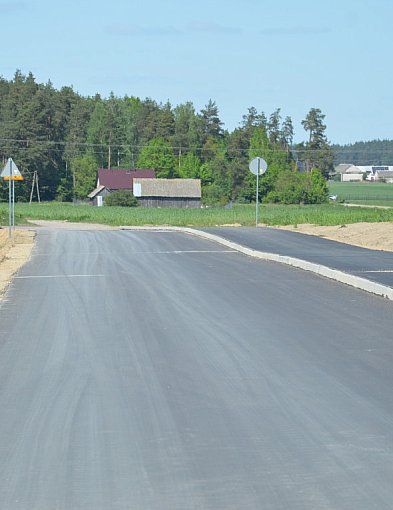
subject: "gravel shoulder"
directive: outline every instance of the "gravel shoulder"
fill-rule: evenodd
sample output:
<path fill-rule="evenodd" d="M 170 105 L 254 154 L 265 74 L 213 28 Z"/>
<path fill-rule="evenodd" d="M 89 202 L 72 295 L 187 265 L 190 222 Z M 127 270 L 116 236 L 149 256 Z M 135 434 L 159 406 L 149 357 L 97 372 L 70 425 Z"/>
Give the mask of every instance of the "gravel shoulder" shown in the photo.
<path fill-rule="evenodd" d="M 321 226 L 306 224 L 300 224 L 296 226 L 288 226 L 274 227 L 285 230 L 322 237 L 343 243 L 375 250 L 389 251 L 393 251 L 393 222 L 369 223 L 361 223 L 348 224 L 333 226 Z"/>
<path fill-rule="evenodd" d="M 14 275 L 30 257 L 34 245 L 35 231 L 29 230 L 15 229 L 13 240 L 8 238 L 8 229 L 0 229 L 0 301 L 4 295 L 8 285 Z"/>

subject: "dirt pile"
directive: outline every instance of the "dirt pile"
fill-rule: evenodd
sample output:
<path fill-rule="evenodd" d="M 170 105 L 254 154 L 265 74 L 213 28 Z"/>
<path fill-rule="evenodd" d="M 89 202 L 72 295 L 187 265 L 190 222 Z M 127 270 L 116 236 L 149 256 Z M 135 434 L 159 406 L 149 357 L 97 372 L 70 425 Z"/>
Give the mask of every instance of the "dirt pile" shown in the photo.
<path fill-rule="evenodd" d="M 290 226 L 276 227 L 278 228 L 306 234 L 313 235 L 357 246 L 378 250 L 389 251 L 393 251 L 393 222 L 382 222 L 380 223 L 359 223 L 334 226 L 319 226 L 307 224 L 300 224 L 296 226 Z"/>

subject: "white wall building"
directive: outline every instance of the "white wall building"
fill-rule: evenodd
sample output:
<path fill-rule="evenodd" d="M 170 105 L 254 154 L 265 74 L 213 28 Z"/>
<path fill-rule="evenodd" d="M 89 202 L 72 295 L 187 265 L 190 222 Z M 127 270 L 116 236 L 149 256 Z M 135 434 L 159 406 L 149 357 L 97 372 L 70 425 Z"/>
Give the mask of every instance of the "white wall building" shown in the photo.
<path fill-rule="evenodd" d="M 340 164 L 335 167 L 336 174 L 340 174 L 342 182 L 359 182 L 364 180 L 364 175 L 366 175 L 366 181 L 376 181 L 393 182 L 393 166 L 385 165 L 378 165 L 370 166 L 347 164 Z"/>

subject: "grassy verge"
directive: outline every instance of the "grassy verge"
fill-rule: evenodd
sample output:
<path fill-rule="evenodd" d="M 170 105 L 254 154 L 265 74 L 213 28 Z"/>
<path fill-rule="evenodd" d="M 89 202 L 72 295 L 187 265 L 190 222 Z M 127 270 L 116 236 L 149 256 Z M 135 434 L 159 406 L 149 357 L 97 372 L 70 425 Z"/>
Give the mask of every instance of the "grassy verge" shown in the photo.
<path fill-rule="evenodd" d="M 391 184 L 375 182 L 344 183 L 338 182 L 329 182 L 329 190 L 332 195 L 337 195 L 337 200 L 354 203 L 362 203 L 372 205 L 389 205 L 393 206 L 393 185 Z"/>
<path fill-rule="evenodd" d="M 369 200 L 365 201 L 363 198 L 363 200 L 359 200 L 353 199 L 354 200 L 350 200 L 346 201 L 346 203 L 351 204 L 357 204 L 371 206 L 380 206 L 393 207 L 393 201 L 385 200 Z"/>
<path fill-rule="evenodd" d="M 75 222 L 100 223 L 114 226 L 127 225 L 166 225 L 204 227 L 222 225 L 234 225 L 251 226 L 255 224 L 255 205 L 236 205 L 231 209 L 216 208 L 198 209 L 157 209 L 110 207 L 74 206 L 70 204 L 51 203 L 35 204 L 30 205 L 21 203 L 16 205 L 16 224 L 26 223 L 27 219 L 60 220 Z M 384 210 L 360 208 L 349 208 L 336 204 L 303 206 L 299 205 L 261 205 L 259 209 L 259 221 L 264 224 L 271 225 L 293 225 L 307 223 L 322 225 L 336 225 L 348 223 L 393 221 L 393 210 Z M 2 225 L 8 225 L 8 212 L 6 204 L 0 204 L 0 221 Z"/>

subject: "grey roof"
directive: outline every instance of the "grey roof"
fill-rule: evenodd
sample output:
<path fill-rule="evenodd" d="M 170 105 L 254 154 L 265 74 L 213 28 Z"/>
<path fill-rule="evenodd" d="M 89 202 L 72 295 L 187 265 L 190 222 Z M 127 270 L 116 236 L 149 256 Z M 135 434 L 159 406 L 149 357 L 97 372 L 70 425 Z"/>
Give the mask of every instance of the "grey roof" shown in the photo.
<path fill-rule="evenodd" d="M 393 171 L 389 170 L 380 170 L 376 172 L 376 174 L 378 177 L 379 178 L 393 178 Z"/>
<path fill-rule="evenodd" d="M 336 166 L 335 167 L 335 172 L 340 173 L 345 173 L 348 168 L 352 166 L 352 164 L 340 164 Z"/>
<path fill-rule="evenodd" d="M 201 198 L 201 183 L 200 179 L 167 179 L 145 178 L 134 178 L 134 195 L 138 197 L 160 197 L 183 198 Z"/>
<path fill-rule="evenodd" d="M 104 189 L 107 187 L 103 185 L 101 185 L 96 188 L 90 193 L 88 194 L 88 198 L 92 199 Z"/>

